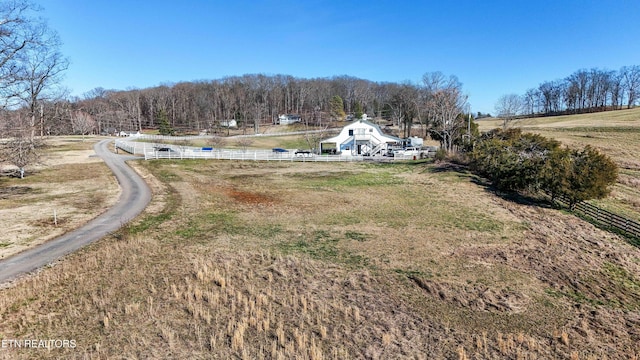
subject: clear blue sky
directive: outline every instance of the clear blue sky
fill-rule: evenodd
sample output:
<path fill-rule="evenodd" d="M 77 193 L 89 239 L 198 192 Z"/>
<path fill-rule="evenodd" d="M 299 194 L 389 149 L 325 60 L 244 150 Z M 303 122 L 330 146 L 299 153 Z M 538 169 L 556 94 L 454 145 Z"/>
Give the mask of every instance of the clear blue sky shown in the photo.
<path fill-rule="evenodd" d="M 625 65 L 640 65 L 640 0 L 544 0 L 534 1 L 502 0 L 376 1 L 202 0 L 110 0 L 34 0 L 45 8 L 42 15 L 59 34 L 64 42 L 62 52 L 72 61 L 63 84 L 78 96 L 96 87 L 111 89 L 146 88 L 164 83 L 216 79 L 228 76 L 258 73 L 291 75 L 306 78 L 348 75 L 380 82 L 418 82 L 425 72 L 441 71 L 446 75 L 456 75 L 463 84 L 473 111 L 493 112 L 497 98 L 508 93 L 521 94 L 544 81 L 563 78 L 580 69 L 593 67 L 616 70 Z"/>

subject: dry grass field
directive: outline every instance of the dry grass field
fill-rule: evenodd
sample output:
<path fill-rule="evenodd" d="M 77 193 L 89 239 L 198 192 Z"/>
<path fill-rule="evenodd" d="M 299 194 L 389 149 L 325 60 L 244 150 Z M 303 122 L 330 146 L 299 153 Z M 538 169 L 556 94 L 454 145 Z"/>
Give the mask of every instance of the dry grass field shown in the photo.
<path fill-rule="evenodd" d="M 497 196 L 476 177 L 450 166 L 430 164 L 276 163 L 189 160 L 140 162 L 135 165 L 153 185 L 154 199 L 144 215 L 121 231 L 0 292 L 0 337 L 4 339 L 75 339 L 77 347 L 70 349 L 0 349 L 0 358 L 139 358 L 400 359 L 637 359 L 640 355 L 640 251 L 618 236 L 602 231 L 571 215 L 555 209 L 510 201 Z"/>
<path fill-rule="evenodd" d="M 619 167 L 619 180 L 608 199 L 589 201 L 596 205 L 640 222 L 640 108 L 635 109 L 604 112 L 589 114 L 540 118 L 524 119 L 513 122 L 511 126 L 521 128 L 525 131 L 537 133 L 549 138 L 554 138 L 571 147 L 583 147 L 589 144 L 611 157 Z M 479 122 L 481 131 L 486 131 L 503 125 L 499 120 L 483 120 Z"/>
<path fill-rule="evenodd" d="M 511 126 L 526 128 L 534 127 L 535 128 L 605 128 L 613 127 L 622 128 L 640 128 L 640 108 L 631 109 L 572 115 L 520 119 L 511 123 Z M 486 131 L 503 125 L 502 120 L 496 118 L 492 119 L 485 118 L 478 122 L 481 131 Z"/>
<path fill-rule="evenodd" d="M 66 138 L 48 140 L 40 164 L 27 169 L 28 173 L 24 179 L 0 177 L 0 228 L 2 232 L 0 239 L 0 258 L 6 257 L 54 238 L 80 226 L 103 212 L 115 203 L 120 194 L 120 190 L 116 180 L 106 165 L 98 157 L 92 157 L 94 141 L 83 141 L 79 138 Z"/>

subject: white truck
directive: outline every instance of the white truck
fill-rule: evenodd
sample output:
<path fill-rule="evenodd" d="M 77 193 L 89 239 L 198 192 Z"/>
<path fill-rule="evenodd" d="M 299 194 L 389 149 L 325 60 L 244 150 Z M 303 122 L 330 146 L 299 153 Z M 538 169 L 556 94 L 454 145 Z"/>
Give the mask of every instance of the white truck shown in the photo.
<path fill-rule="evenodd" d="M 398 157 L 408 159 L 420 159 L 428 157 L 433 157 L 438 148 L 434 146 L 427 146 L 425 147 L 408 147 L 404 149 L 401 149 L 394 151 L 394 157 Z"/>

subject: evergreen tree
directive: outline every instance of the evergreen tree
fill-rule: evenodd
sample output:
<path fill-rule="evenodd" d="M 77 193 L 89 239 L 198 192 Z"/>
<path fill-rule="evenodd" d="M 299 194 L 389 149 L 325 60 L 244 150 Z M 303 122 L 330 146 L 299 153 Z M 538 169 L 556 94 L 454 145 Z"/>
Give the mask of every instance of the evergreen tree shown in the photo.
<path fill-rule="evenodd" d="M 167 114 L 166 113 L 162 108 L 161 110 L 159 110 L 156 118 L 159 125 L 159 131 L 160 135 L 170 136 L 174 134 L 174 131 L 170 125 Z"/>
<path fill-rule="evenodd" d="M 363 110 L 361 104 L 358 102 L 356 102 L 354 108 L 354 115 L 355 119 L 362 119 L 363 113 L 364 115 Z"/>
<path fill-rule="evenodd" d="M 344 119 L 345 117 L 344 105 L 343 101 L 341 97 L 337 95 L 334 95 L 330 100 L 329 107 L 330 105 L 330 116 L 335 119 L 340 121 Z"/>
<path fill-rule="evenodd" d="M 606 197 L 610 192 L 610 187 L 616 183 L 618 174 L 618 170 L 616 164 L 607 156 L 601 153 L 596 149 L 588 145 L 582 150 L 572 150 L 570 154 L 567 184 L 561 193 L 569 200 L 570 208 L 582 201 L 590 199 L 598 199 Z"/>

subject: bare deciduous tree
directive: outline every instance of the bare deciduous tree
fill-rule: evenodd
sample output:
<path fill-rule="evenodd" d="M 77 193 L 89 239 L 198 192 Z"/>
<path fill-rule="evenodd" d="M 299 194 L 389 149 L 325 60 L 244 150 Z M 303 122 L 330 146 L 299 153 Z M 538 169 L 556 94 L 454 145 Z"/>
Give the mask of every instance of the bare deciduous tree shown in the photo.
<path fill-rule="evenodd" d="M 38 40 L 33 42 L 26 46 L 24 51 L 19 56 L 21 65 L 19 75 L 22 85 L 21 97 L 27 104 L 30 111 L 30 118 L 31 136 L 35 136 L 36 126 L 36 117 L 39 116 L 39 136 L 44 136 L 44 113 L 40 102 L 52 99 L 55 95 L 55 87 L 61 80 L 61 76 L 68 66 L 68 60 L 61 54 L 59 50 L 61 43 L 57 34 L 49 29 L 45 23 L 37 23 L 32 26 L 32 31 L 34 35 Z"/>
<path fill-rule="evenodd" d="M 39 140 L 25 136 L 17 136 L 7 141 L 2 149 L 3 155 L 0 157 L 4 158 L 6 162 L 17 167 L 21 178 L 24 178 L 25 170 L 26 167 L 32 165 L 38 161 L 40 157 L 38 149 L 42 145 Z"/>
<path fill-rule="evenodd" d="M 462 85 L 456 76 L 453 75 L 446 77 L 439 72 L 426 74 L 423 77 L 423 81 L 427 95 L 426 102 L 426 110 L 431 123 L 431 134 L 437 138 L 441 143 L 441 147 L 448 152 L 453 150 L 455 138 L 459 135 L 459 132 L 466 131 L 462 114 L 467 104 L 467 95 L 463 94 L 462 89 Z"/>
<path fill-rule="evenodd" d="M 242 148 L 243 151 L 246 151 L 253 143 L 253 139 L 249 137 L 240 137 L 236 142 L 237 145 Z"/>
<path fill-rule="evenodd" d="M 227 143 L 226 138 L 217 136 L 213 136 L 213 137 L 209 139 L 207 143 L 213 147 L 214 148 L 220 148 L 224 147 Z"/>
<path fill-rule="evenodd" d="M 631 108 L 636 102 L 640 96 L 640 65 L 635 65 L 633 66 L 626 66 L 621 69 L 621 74 L 623 86 L 626 93 L 627 99 L 627 108 Z"/>
<path fill-rule="evenodd" d="M 21 61 L 21 53 L 35 41 L 35 37 L 30 26 L 30 13 L 37 10 L 36 6 L 26 0 L 17 1 L 4 1 L 0 2 L 0 108 L 10 107 L 16 105 L 20 98 L 20 75 L 19 73 L 22 67 Z"/>
<path fill-rule="evenodd" d="M 522 112 L 523 107 L 523 103 L 522 97 L 516 94 L 508 94 L 500 97 L 495 105 L 495 109 L 497 116 L 503 120 L 503 129 L 506 129 L 513 120 L 518 115 Z"/>
<path fill-rule="evenodd" d="M 82 137 L 83 142 L 85 140 L 84 136 L 92 133 L 96 128 L 96 122 L 91 115 L 84 111 L 78 110 L 73 113 L 71 120 L 74 133 L 79 133 Z"/>

